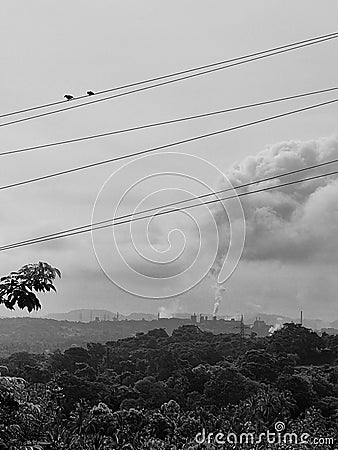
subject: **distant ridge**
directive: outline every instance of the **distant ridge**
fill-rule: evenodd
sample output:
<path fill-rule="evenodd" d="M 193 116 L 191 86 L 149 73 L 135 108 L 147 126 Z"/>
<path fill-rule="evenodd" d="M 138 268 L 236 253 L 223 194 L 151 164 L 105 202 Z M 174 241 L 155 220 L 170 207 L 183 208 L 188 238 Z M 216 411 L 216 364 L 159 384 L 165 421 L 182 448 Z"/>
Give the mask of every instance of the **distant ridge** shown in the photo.
<path fill-rule="evenodd" d="M 99 317 L 102 321 L 106 316 L 106 320 L 112 320 L 117 315 L 111 311 L 103 309 L 75 309 L 68 312 L 60 313 L 50 313 L 45 316 L 45 318 L 55 319 L 60 321 L 65 320 L 77 322 L 79 321 L 84 322 L 88 322 L 95 319 L 95 317 Z"/>
<path fill-rule="evenodd" d="M 66 321 L 83 322 L 89 322 L 93 320 L 97 317 L 99 317 L 100 321 L 106 320 L 110 321 L 116 319 L 117 312 L 113 312 L 109 310 L 103 309 L 85 309 L 77 309 L 62 313 L 50 313 L 43 317 L 53 319 L 61 321 L 66 320 Z M 133 320 L 152 320 L 157 318 L 157 314 L 141 313 L 132 313 L 128 315 L 119 314 L 119 319 L 122 320 L 126 319 Z"/>

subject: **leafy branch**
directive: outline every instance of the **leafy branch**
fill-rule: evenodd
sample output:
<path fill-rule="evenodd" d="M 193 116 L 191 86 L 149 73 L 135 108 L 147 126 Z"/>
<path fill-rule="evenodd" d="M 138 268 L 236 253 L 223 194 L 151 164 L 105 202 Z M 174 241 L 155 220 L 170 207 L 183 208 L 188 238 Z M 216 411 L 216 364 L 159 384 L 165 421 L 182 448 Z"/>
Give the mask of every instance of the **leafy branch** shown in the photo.
<path fill-rule="evenodd" d="M 15 310 L 15 305 L 21 309 L 27 308 L 28 311 L 37 310 L 41 308 L 40 302 L 35 293 L 36 292 L 48 292 L 52 291 L 57 292 L 54 283 L 57 276 L 61 278 L 61 272 L 47 263 L 43 262 L 41 262 L 34 264 L 29 264 L 25 265 L 17 271 L 13 271 L 8 276 L 0 277 L 0 304 L 4 304 L 5 307 L 11 310 Z"/>

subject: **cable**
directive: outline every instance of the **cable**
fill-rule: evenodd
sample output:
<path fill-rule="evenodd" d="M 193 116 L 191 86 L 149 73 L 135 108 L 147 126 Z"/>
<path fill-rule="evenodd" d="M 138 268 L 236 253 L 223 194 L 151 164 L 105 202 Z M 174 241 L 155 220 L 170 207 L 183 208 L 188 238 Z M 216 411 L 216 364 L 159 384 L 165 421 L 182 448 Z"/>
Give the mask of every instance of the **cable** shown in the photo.
<path fill-rule="evenodd" d="M 237 194 L 227 197 L 200 203 L 181 208 L 178 208 L 167 211 L 160 211 L 154 216 L 159 216 L 181 211 L 204 205 L 212 204 L 214 203 L 255 194 L 300 183 L 322 178 L 338 174 L 338 170 L 332 172 L 326 173 L 284 183 L 279 185 L 271 186 L 244 193 Z M 18 243 L 10 244 L 9 245 L 0 247 L 0 251 L 3 251 L 35 244 L 76 235 L 85 233 L 94 230 L 92 231 L 129 223 L 149 218 L 154 218 L 153 214 L 150 215 L 144 216 L 121 221 L 87 230 L 84 230 L 47 238 L 42 237 L 41 239 L 22 244 Z M 119 218 L 114 219 L 119 221 Z"/>
<path fill-rule="evenodd" d="M 293 95 L 244 105 L 220 110 L 189 116 L 158 122 L 137 126 L 127 128 L 113 131 L 76 138 L 28 147 L 1 152 L 0 156 L 3 156 L 20 153 L 63 145 L 73 143 L 95 139 L 134 131 L 166 125 L 202 118 L 242 110 L 261 106 L 285 101 L 334 91 L 338 90 L 338 86 L 329 88 L 313 91 Z"/>
<path fill-rule="evenodd" d="M 155 147 L 121 156 L 84 165 L 42 176 L 2 186 L 0 186 L 0 191 L 45 180 L 59 176 L 76 172 L 122 160 L 137 156 L 143 155 L 163 149 L 168 148 L 203 139 L 222 134 L 254 125 L 262 123 L 301 112 L 313 109 L 338 102 L 338 98 L 336 99 L 316 104 L 284 113 L 249 122 L 232 127 L 196 136 Z"/>
<path fill-rule="evenodd" d="M 292 44 L 278 48 L 285 48 L 285 49 L 266 54 L 269 50 L 257 53 L 262 55 L 220 67 L 185 76 L 175 79 L 140 88 L 114 95 L 80 104 L 77 104 L 72 106 L 35 115 L 0 124 L 0 128 L 6 126 L 23 122 L 37 118 L 39 118 L 85 106 L 120 97 L 166 85 L 203 75 L 225 69 L 261 59 L 279 54 L 285 53 L 294 50 L 327 41 L 338 37 L 338 33 L 334 33 L 329 37 L 300 45 Z M 235 58 L 234 60 L 244 58 L 243 56 L 239 58 Z M 190 69 L 194 71 L 198 69 Z M 215 64 L 221 64 L 220 62 Z"/>
<path fill-rule="evenodd" d="M 159 209 L 168 208 L 189 202 L 193 200 L 202 199 L 212 196 L 239 189 L 241 189 L 265 182 L 300 173 L 333 164 L 338 163 L 338 159 L 335 159 L 302 168 L 289 171 L 272 176 L 235 186 L 232 188 L 228 188 L 194 197 L 193 199 L 190 199 L 173 202 L 133 213 L 126 214 L 117 218 L 112 218 L 89 224 L 71 228 L 58 232 L 52 233 L 38 237 L 25 240 L 10 244 L 4 247 L 10 247 L 13 245 L 31 243 L 38 241 L 42 238 L 47 238 L 61 235 L 75 231 L 82 230 L 89 228 L 89 229 L 82 232 L 88 232 L 92 230 L 100 229 L 99 225 L 107 224 L 113 221 L 124 219 L 130 217 L 134 218 L 135 216 L 159 210 Z"/>
<path fill-rule="evenodd" d="M 193 72 L 193 71 L 202 70 L 211 67 L 236 61 L 242 59 L 247 58 L 274 51 L 284 48 L 317 40 L 331 37 L 335 37 L 338 33 L 337 32 L 328 34 L 288 44 L 272 48 L 267 50 L 249 54 L 239 57 L 205 65 L 200 66 L 160 76 L 147 79 L 132 83 L 111 88 L 95 92 L 97 95 L 136 86 L 147 83 L 161 80 L 167 78 Z M 36 106 L 1 114 L 0 118 L 6 117 L 31 111 L 66 103 L 68 100 L 62 100 L 60 101 L 52 102 Z M 82 95 L 74 98 L 73 100 L 88 98 L 88 95 Z"/>

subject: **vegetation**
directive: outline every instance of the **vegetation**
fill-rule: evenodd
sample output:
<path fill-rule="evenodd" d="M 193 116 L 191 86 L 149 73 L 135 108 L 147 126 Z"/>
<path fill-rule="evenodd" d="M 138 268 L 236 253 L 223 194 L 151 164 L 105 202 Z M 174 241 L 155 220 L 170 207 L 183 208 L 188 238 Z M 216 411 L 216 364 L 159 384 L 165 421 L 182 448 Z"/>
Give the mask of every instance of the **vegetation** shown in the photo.
<path fill-rule="evenodd" d="M 34 292 L 48 292 L 52 290 L 56 292 L 56 289 L 53 283 L 56 277 L 57 276 L 61 277 L 61 273 L 58 269 L 54 268 L 47 263 L 39 262 L 40 263 L 26 265 L 17 271 L 13 271 L 7 276 L 2 277 L 0 280 L 0 303 L 9 309 L 14 310 L 17 305 L 21 310 L 26 308 L 29 312 L 40 309 L 41 307 L 39 300 Z"/>
<path fill-rule="evenodd" d="M 8 356 L 14 353 L 20 352 L 39 353 L 49 352 L 58 349 L 63 351 L 73 345 L 80 346 L 86 346 L 86 342 L 96 342 L 104 344 L 108 341 L 132 336 L 139 332 L 146 332 L 157 327 L 159 322 L 143 320 L 132 320 L 115 322 L 111 321 L 91 322 L 81 322 L 61 321 L 50 319 L 25 317 L 21 318 L 4 318 L 0 319 L 0 357 Z"/>
<path fill-rule="evenodd" d="M 259 434 L 270 430 L 278 421 L 286 424 L 288 433 L 308 433 L 311 437 L 337 439 L 338 399 L 338 336 L 321 336 L 296 324 L 288 324 L 268 338 L 242 337 L 238 335 L 214 335 L 193 325 L 186 325 L 174 330 L 170 337 L 163 328 L 138 333 L 133 337 L 102 343 L 88 343 L 85 347 L 74 345 L 69 348 L 47 353 L 16 352 L 0 359 L 0 449 L 70 450 L 147 449 L 171 450 L 186 449 L 215 449 L 218 445 L 195 440 L 196 436 L 211 432 Z M 0 301 L 7 309 L 26 308 L 30 312 L 42 307 L 35 293 L 55 291 L 54 280 L 61 273 L 48 263 L 28 264 L 0 280 Z M 261 443 L 241 443 L 241 448 L 271 449 L 277 446 L 265 441 Z M 323 442 L 315 448 L 333 449 L 333 442 Z M 277 448 L 297 448 L 298 444 L 286 443 Z M 222 448 L 234 448 L 234 443 L 227 442 Z"/>
<path fill-rule="evenodd" d="M 27 449 L 145 449 L 193 449 L 234 448 L 233 443 L 220 447 L 197 443 L 194 437 L 204 429 L 211 432 L 256 433 L 273 430 L 277 420 L 285 423 L 287 432 L 308 433 L 313 436 L 338 438 L 336 426 L 338 415 L 338 337 L 325 335 L 321 337 L 300 325 L 288 324 L 268 338 L 246 338 L 242 341 L 239 335 L 214 335 L 191 325 L 180 327 L 170 337 L 162 328 L 132 337 L 103 344 L 90 342 L 86 347 L 74 347 L 48 354 L 15 353 L 1 360 L 0 395 L 0 448 Z M 276 447 L 268 443 L 254 445 L 244 444 L 239 448 L 271 449 Z M 330 443 L 315 446 L 319 449 L 335 448 Z M 278 448 L 296 449 L 300 446 L 289 444 Z"/>

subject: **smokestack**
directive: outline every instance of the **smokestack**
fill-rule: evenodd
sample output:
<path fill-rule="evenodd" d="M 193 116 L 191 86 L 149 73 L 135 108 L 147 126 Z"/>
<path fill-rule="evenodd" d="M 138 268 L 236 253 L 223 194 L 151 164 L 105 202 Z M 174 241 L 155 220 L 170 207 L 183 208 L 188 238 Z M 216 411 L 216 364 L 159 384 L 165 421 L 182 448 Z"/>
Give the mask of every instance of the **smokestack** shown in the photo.
<path fill-rule="evenodd" d="M 301 309 L 300 314 L 300 324 L 302 327 L 303 323 L 303 312 Z"/>

